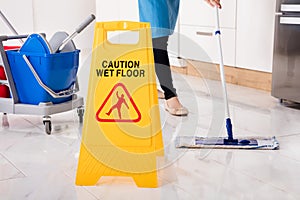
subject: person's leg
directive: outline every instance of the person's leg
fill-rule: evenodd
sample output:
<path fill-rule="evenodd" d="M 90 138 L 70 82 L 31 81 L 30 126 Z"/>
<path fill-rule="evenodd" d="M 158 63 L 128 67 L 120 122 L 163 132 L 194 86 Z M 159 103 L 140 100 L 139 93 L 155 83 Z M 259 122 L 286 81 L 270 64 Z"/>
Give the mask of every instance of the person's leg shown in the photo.
<path fill-rule="evenodd" d="M 174 88 L 169 59 L 167 50 L 168 40 L 169 37 L 161 37 L 159 38 L 154 38 L 153 41 L 153 50 L 155 65 L 155 69 L 157 77 L 160 83 L 161 87 L 164 92 L 164 94 L 166 101 L 166 110 L 170 112 L 171 114 L 180 116 L 182 115 L 186 115 L 188 114 L 188 110 L 184 107 L 182 106 L 177 97 L 176 89 Z"/>
<path fill-rule="evenodd" d="M 161 87 L 164 92 L 165 98 L 167 100 L 173 97 L 177 96 L 176 91 L 176 90 L 173 85 L 173 81 L 171 73 L 170 65 L 169 60 L 167 49 L 168 41 L 168 36 L 166 37 L 154 38 L 153 41 L 153 51 L 155 63 L 155 69 L 157 77 L 160 83 Z"/>

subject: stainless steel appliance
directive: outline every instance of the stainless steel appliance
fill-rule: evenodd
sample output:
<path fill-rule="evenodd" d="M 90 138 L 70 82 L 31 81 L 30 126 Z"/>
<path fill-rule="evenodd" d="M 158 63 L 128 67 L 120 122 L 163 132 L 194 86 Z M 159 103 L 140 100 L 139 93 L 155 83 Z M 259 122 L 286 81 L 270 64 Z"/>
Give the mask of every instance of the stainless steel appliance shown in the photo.
<path fill-rule="evenodd" d="M 273 65 L 272 78 L 272 96 L 279 98 L 281 102 L 284 100 L 289 100 L 295 102 L 300 102 L 300 0 L 277 0 L 276 10 L 277 8 L 275 23 L 275 33 Z"/>

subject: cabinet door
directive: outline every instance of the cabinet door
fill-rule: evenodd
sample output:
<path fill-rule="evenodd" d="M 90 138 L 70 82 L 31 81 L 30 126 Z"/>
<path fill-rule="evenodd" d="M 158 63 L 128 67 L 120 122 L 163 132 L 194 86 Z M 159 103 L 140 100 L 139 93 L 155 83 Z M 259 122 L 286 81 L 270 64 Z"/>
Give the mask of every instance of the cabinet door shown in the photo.
<path fill-rule="evenodd" d="M 214 32 L 214 28 L 204 27 L 197 27 L 193 26 L 181 25 L 180 30 L 181 30 L 180 43 L 180 56 L 184 58 L 196 60 L 213 63 L 220 63 L 217 38 L 212 34 Z M 224 61 L 224 65 L 235 66 L 235 30 L 226 28 L 223 27 L 221 37 L 223 51 Z"/>
<path fill-rule="evenodd" d="M 180 16 L 181 24 L 186 25 L 192 25 L 210 27 L 215 27 L 215 9 L 213 8 L 203 0 L 183 0 L 181 1 L 181 5 Z M 235 28 L 236 24 L 236 0 L 228 0 L 224 1 L 221 1 L 223 7 L 220 11 L 220 26 L 222 27 L 231 28 Z"/>
<path fill-rule="evenodd" d="M 272 0 L 237 0 L 237 38 L 236 59 L 236 63 L 237 67 L 267 72 L 271 72 L 272 68 L 273 47 L 275 11 L 275 5 L 276 1 Z"/>

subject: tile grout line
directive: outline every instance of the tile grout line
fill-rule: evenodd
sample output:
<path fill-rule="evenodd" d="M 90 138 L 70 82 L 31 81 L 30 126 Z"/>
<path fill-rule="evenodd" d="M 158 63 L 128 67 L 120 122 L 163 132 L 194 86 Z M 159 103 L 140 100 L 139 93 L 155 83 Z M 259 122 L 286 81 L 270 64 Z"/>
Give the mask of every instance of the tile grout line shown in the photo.
<path fill-rule="evenodd" d="M 4 155 L 2 154 L 4 153 L 0 153 L 1 156 L 6 160 L 7 160 L 8 164 L 9 163 L 16 169 L 25 177 L 27 177 L 27 175 L 21 170 L 11 161 Z"/>

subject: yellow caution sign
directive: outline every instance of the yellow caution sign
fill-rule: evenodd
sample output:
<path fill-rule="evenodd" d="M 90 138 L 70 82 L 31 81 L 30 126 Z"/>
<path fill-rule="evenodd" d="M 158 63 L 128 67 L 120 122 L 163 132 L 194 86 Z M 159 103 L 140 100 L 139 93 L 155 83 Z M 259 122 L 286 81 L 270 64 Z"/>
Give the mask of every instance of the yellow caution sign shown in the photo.
<path fill-rule="evenodd" d="M 95 24 L 94 40 L 88 92 L 86 108 L 82 133 L 82 139 L 76 181 L 76 185 L 95 185 L 102 176 L 132 176 L 138 187 L 157 187 L 157 168 L 156 159 L 158 155 L 163 155 L 163 145 L 155 75 L 151 36 L 150 23 L 131 22 L 100 22 Z M 112 42 L 113 38 L 108 38 L 108 34 L 116 32 L 131 32 L 138 36 L 138 40 L 134 43 L 126 43 L 117 44 Z"/>

